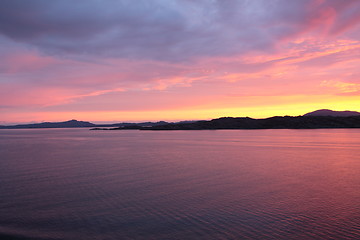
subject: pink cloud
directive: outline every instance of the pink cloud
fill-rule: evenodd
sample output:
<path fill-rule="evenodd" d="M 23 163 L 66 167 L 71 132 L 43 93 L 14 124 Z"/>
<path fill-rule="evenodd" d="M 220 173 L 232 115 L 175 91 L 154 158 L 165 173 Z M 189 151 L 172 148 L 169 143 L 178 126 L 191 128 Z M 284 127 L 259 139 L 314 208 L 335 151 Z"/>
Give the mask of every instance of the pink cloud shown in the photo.
<path fill-rule="evenodd" d="M 42 56 L 35 52 L 16 52 L 12 54 L 8 54 L 4 56 L 2 56 L 2 60 L 0 64 L 0 71 L 4 73 L 13 74 L 26 72 L 30 72 L 43 69 L 50 65 L 55 64 L 58 62 L 55 58 L 47 56 Z"/>

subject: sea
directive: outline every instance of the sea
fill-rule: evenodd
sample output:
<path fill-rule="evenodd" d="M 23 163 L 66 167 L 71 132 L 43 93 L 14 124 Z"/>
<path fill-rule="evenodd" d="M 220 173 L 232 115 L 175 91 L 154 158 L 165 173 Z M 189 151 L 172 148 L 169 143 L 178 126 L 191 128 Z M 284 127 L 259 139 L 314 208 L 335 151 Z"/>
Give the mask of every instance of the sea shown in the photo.
<path fill-rule="evenodd" d="M 142 240 L 163 239 L 196 240 L 227 239 L 360 239 L 360 129 L 276 130 L 208 130 L 186 131 L 144 131 L 134 130 L 112 131 L 91 131 L 86 128 L 69 129 L 34 129 L 0 130 L 0 239 L 21 240 L 69 240 L 96 239 L 107 240 L 138 239 Z"/>

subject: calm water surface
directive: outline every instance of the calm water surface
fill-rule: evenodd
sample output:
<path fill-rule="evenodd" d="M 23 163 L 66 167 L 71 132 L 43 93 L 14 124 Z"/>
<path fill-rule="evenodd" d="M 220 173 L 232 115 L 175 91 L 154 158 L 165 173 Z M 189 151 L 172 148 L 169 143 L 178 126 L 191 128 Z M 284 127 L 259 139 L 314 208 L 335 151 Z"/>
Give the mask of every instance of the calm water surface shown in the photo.
<path fill-rule="evenodd" d="M 0 130 L 0 239 L 62 239 L 66 240 L 93 239 L 115 240 L 122 239 L 320 239 L 360 239 L 360 129 L 298 130 L 242 130 L 196 131 L 91 131 L 87 129 L 35 129 L 31 130 Z"/>

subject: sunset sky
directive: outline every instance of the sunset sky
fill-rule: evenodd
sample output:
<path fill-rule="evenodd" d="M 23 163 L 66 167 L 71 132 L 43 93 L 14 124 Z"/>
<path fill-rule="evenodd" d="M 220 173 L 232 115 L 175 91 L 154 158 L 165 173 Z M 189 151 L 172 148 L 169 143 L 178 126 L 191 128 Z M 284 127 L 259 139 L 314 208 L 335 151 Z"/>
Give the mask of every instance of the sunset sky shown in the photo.
<path fill-rule="evenodd" d="M 59 0 L 0 0 L 0 124 L 51 121 L 62 121 L 73 119 L 95 122 L 151 121 L 164 120 L 168 121 L 210 119 L 226 116 L 262 118 L 277 115 L 299 115 L 319 109 L 346 110 L 360 111 L 360 0 L 178 0 L 103 0 L 85 0 L 81 1 Z"/>

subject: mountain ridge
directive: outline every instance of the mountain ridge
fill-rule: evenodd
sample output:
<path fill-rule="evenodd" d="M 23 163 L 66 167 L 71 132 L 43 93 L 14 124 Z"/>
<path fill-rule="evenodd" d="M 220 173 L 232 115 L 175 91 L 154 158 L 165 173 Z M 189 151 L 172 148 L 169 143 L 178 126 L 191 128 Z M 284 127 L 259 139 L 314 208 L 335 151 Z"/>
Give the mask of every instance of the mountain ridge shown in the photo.
<path fill-rule="evenodd" d="M 304 114 L 303 116 L 326 116 L 343 117 L 356 116 L 360 116 L 360 112 L 345 110 L 347 111 L 336 111 L 328 109 L 321 109 L 319 110 L 318 110 Z"/>
<path fill-rule="evenodd" d="M 0 126 L 0 129 L 21 129 L 40 128 L 67 128 L 86 127 L 95 127 L 96 125 L 92 123 L 84 121 L 80 121 L 72 119 L 73 120 L 70 120 L 62 122 L 47 122 L 28 124 L 21 124 L 9 126 Z"/>
<path fill-rule="evenodd" d="M 147 127 L 151 126 L 164 125 L 169 123 L 164 121 L 152 122 L 130 123 L 122 122 L 124 123 L 102 124 L 95 124 L 90 122 L 84 121 L 73 120 L 75 119 L 61 122 L 51 122 L 33 123 L 29 124 L 5 125 L 0 125 L 0 129 L 24 129 L 45 128 L 76 128 L 97 127 Z"/>
<path fill-rule="evenodd" d="M 241 118 L 226 117 L 215 119 L 208 121 L 199 121 L 194 123 L 182 124 L 170 124 L 158 126 L 137 128 L 141 130 L 203 130 L 238 129 L 310 129 L 333 128 L 360 128 L 360 116 L 339 117 L 329 116 L 296 116 L 298 117 L 286 116 L 282 117 L 277 116 L 263 119 Z"/>
<path fill-rule="evenodd" d="M 62 122 L 47 122 L 28 124 L 21 124 L 9 126 L 0 125 L 0 129 L 22 129 L 45 128 L 94 128 L 91 130 L 124 130 L 128 129 L 151 130 L 179 130 L 224 129 L 303 129 L 326 128 L 360 128 L 360 112 L 350 111 L 335 111 L 327 109 L 322 109 L 307 113 L 301 116 L 278 116 L 262 119 L 255 119 L 247 117 L 224 117 L 210 120 L 192 121 L 184 121 L 172 123 L 163 121 L 153 122 L 131 123 L 96 124 L 90 122 L 74 120 L 74 119 Z"/>

